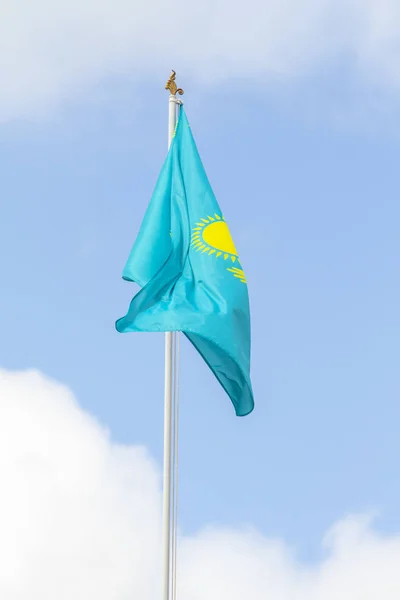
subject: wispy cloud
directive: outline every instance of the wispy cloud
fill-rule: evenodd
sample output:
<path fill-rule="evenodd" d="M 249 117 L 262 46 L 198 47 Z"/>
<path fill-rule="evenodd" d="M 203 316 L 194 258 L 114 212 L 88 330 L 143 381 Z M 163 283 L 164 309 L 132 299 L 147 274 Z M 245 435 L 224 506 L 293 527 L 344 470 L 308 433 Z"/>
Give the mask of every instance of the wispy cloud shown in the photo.
<path fill-rule="evenodd" d="M 34 372 L 14 373 L 0 370 L 0 469 L 1 483 L 0 506 L 0 597 L 9 600 L 88 600 L 123 600 L 130 598 L 154 600 L 160 596 L 160 475 L 156 466 L 143 448 L 121 446 L 112 442 L 104 429 L 78 406 L 68 389 Z M 294 552 L 281 540 L 269 539 L 254 530 L 208 528 L 194 536 L 181 538 L 179 557 L 179 598 L 195 600 L 240 600 L 244 598 L 284 600 L 398 600 L 400 593 L 400 535 L 385 537 L 374 531 L 366 517 L 349 517 L 334 525 L 324 540 L 326 558 L 317 565 L 309 566 L 297 562 Z"/>
<path fill-rule="evenodd" d="M 0 76 L 2 84 L 0 99 L 0 120 L 32 116 L 50 110 L 62 100 L 89 90 L 93 84 L 112 78 L 129 76 L 138 82 L 138 88 L 150 78 L 164 76 L 173 67 L 184 71 L 186 81 L 201 84 L 235 79 L 262 87 L 275 80 L 293 81 L 343 67 L 362 85 L 388 93 L 398 92 L 400 84 L 400 6 L 397 0 L 251 0 L 245 3 L 234 0 L 205 0 L 199 4 L 177 0 L 167 3 L 161 0 L 61 0 L 57 1 L 0 0 Z"/>

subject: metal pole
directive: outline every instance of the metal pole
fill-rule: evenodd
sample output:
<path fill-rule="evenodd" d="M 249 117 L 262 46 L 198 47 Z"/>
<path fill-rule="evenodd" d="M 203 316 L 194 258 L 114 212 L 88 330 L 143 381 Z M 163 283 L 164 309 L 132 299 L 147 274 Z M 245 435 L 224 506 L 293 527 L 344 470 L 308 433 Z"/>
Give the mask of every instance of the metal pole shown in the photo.
<path fill-rule="evenodd" d="M 171 332 L 166 332 L 165 337 L 165 379 L 164 402 L 164 466 L 163 489 L 163 600 L 170 600 L 171 579 L 171 482 L 173 442 L 172 435 L 173 397 L 173 359 L 175 344 L 176 334 Z M 177 88 L 175 81 L 175 72 L 173 72 L 166 85 L 166 89 L 170 90 L 169 103 L 168 136 L 168 148 L 170 147 L 173 137 L 177 120 L 177 106 L 180 104 L 176 97 L 176 93 L 183 94 L 183 90 Z"/>
<path fill-rule="evenodd" d="M 163 600 L 169 600 L 170 580 L 170 548 L 171 526 L 171 462 L 172 440 L 172 333 L 168 331 L 165 335 L 165 380 L 164 403 L 164 466 L 163 489 Z"/>
<path fill-rule="evenodd" d="M 179 415 L 180 359 L 180 332 L 173 333 L 173 370 L 174 374 L 173 391 L 173 446 L 172 469 L 172 500 L 171 523 L 172 530 L 171 539 L 171 600 L 176 600 L 177 594 L 177 552 L 178 506 L 178 472 L 179 462 L 178 458 L 179 450 Z"/>
<path fill-rule="evenodd" d="M 163 600 L 169 600 L 170 594 L 170 562 L 171 540 L 171 469 L 172 447 L 172 383 L 173 361 L 173 336 L 172 332 L 166 332 L 165 337 L 165 377 L 164 400 L 164 467 L 163 490 Z M 168 146 L 170 145 L 176 124 L 176 104 L 175 97 L 171 95 L 169 99 Z"/>

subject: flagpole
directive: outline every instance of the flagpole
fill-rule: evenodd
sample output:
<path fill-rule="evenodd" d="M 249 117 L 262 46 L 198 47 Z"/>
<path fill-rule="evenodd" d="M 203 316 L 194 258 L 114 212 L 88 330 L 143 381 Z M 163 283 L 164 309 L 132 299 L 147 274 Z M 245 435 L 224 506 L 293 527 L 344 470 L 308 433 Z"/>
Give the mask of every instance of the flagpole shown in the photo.
<path fill-rule="evenodd" d="M 172 453 L 175 446 L 175 440 L 173 440 L 173 432 L 176 436 L 177 423 L 174 423 L 174 433 L 172 428 L 173 416 L 173 385 L 174 351 L 176 347 L 176 334 L 172 332 L 166 332 L 165 337 L 165 377 L 164 400 L 164 465 L 163 490 L 163 600 L 170 600 L 171 582 L 171 523 L 172 519 L 171 506 L 172 486 L 174 483 L 171 478 L 172 470 Z M 181 103 L 176 97 L 176 93 L 183 94 L 183 90 L 177 87 L 175 80 L 175 74 L 174 70 L 165 87 L 170 91 L 169 102 L 168 135 L 168 148 L 169 148 L 173 138 L 177 120 L 177 107 Z"/>
<path fill-rule="evenodd" d="M 166 332 L 165 337 L 165 378 L 164 401 L 164 465 L 163 488 L 163 590 L 163 600 L 169 600 L 170 580 L 171 516 L 171 465 L 172 443 L 172 332 Z"/>

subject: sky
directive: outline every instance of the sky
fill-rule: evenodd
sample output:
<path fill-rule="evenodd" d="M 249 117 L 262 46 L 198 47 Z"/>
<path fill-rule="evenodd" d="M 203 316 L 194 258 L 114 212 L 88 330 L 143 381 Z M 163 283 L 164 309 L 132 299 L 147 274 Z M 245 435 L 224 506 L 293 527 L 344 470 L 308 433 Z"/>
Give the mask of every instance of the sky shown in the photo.
<path fill-rule="evenodd" d="M 400 485 L 398 479 L 399 436 L 400 264 L 398 181 L 400 70 L 400 9 L 394 0 L 304 0 L 230 2 L 176 3 L 79 0 L 0 2 L 0 158 L 1 172 L 0 265 L 2 277 L 0 300 L 0 565 L 0 596 L 6 600 L 159 598 L 163 432 L 163 335 L 115 333 L 114 320 L 124 315 L 135 288 L 120 277 L 163 162 L 167 146 L 168 93 L 163 88 L 172 68 L 176 70 L 188 118 L 213 189 L 228 221 L 247 276 L 252 316 L 252 377 L 256 406 L 252 415 L 238 420 L 226 395 L 193 349 L 183 339 L 181 374 L 178 597 L 190 600 L 214 600 L 272 597 L 277 600 L 397 600 L 400 592 Z"/>

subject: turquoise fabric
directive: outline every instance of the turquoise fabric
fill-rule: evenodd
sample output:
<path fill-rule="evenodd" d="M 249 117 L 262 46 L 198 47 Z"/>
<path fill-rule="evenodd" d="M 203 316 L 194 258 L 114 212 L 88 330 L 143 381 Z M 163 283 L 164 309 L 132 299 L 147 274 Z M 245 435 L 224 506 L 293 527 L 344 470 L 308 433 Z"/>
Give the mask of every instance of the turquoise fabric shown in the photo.
<path fill-rule="evenodd" d="M 181 109 L 175 135 L 138 235 L 123 272 L 123 279 L 136 282 L 143 288 L 133 297 L 127 315 L 116 322 L 118 332 L 151 332 L 182 331 L 201 355 L 229 396 L 238 416 L 245 416 L 253 410 L 254 404 L 250 376 L 250 316 L 247 286 L 244 273 L 234 244 L 203 167 L 185 112 Z"/>

